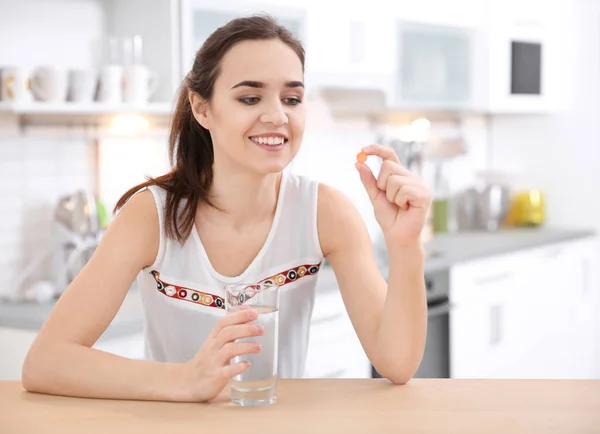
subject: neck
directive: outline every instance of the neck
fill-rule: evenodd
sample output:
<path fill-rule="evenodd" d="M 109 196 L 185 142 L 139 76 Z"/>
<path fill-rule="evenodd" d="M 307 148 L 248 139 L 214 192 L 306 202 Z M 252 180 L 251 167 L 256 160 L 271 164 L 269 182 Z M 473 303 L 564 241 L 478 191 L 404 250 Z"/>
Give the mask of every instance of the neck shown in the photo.
<path fill-rule="evenodd" d="M 204 219 L 226 224 L 236 229 L 243 229 L 244 227 L 272 219 L 276 209 L 281 180 L 281 173 L 275 173 L 262 175 L 241 170 L 218 170 L 216 164 L 209 196 L 218 209 L 210 207 L 205 207 L 199 211 Z"/>

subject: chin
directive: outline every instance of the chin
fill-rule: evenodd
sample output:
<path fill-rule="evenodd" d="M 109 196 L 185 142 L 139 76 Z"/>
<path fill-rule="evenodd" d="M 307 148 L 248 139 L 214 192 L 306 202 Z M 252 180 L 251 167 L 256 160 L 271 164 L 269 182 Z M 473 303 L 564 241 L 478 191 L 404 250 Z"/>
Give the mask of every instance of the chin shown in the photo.
<path fill-rule="evenodd" d="M 292 162 L 295 155 L 288 152 L 278 154 L 277 156 L 274 155 L 269 158 L 253 159 L 252 167 L 260 173 L 264 174 L 277 173 L 282 171 Z"/>
<path fill-rule="evenodd" d="M 261 164 L 259 164 L 257 168 L 260 173 L 265 174 L 278 173 L 284 170 L 292 161 L 287 159 L 284 161 L 280 161 L 264 162 Z"/>

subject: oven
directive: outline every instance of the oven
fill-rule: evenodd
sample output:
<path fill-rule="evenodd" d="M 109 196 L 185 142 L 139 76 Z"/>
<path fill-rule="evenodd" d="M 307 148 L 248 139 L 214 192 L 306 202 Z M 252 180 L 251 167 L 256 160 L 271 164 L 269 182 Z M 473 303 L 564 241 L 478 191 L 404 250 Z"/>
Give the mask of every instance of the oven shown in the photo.
<path fill-rule="evenodd" d="M 414 378 L 450 378 L 450 324 L 451 304 L 449 298 L 450 277 L 448 268 L 440 270 L 430 271 L 425 272 L 425 283 L 427 296 L 428 316 L 426 343 L 423 358 Z M 373 378 L 382 378 L 373 367 L 372 372 Z"/>

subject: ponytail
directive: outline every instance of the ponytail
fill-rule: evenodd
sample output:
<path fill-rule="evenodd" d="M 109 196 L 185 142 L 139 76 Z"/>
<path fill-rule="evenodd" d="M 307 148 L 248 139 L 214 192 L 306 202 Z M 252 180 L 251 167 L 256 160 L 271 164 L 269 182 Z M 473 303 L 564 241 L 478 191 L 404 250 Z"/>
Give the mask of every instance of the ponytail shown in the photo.
<path fill-rule="evenodd" d="M 129 189 L 118 201 L 114 209 L 117 213 L 135 193 L 149 186 L 158 186 L 166 190 L 165 219 L 165 230 L 167 236 L 183 244 L 193 229 L 197 207 L 201 203 L 215 207 L 209 198 L 209 192 L 213 177 L 213 169 L 214 153 L 210 133 L 195 120 L 189 98 L 190 91 L 186 79 L 181 86 L 174 115 L 171 124 L 171 129 L 169 139 L 169 158 L 171 162 L 172 169 L 169 173 L 155 178 L 147 177 L 147 181 Z"/>

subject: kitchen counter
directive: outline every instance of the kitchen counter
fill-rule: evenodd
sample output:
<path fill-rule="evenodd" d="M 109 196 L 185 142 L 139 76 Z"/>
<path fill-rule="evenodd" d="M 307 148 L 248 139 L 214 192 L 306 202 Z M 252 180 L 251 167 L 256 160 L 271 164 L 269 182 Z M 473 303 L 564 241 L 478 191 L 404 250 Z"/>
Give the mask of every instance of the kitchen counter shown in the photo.
<path fill-rule="evenodd" d="M 19 382 L 0 382 L 0 430 L 3 434 L 54 433 L 68 434 L 84 432 L 88 434 L 114 432 L 151 434 L 168 432 L 191 433 L 294 433 L 437 433 L 512 433 L 598 433 L 600 426 L 600 380 L 470 380 L 414 379 L 404 386 L 394 386 L 386 380 L 329 380 L 279 380 L 278 403 L 263 407 L 236 407 L 229 402 L 227 390 L 211 404 L 128 401 L 70 398 L 26 393 Z"/>
<path fill-rule="evenodd" d="M 32 302 L 22 303 L 0 303 L 0 327 L 5 327 L 38 332 L 50 314 L 55 305 L 55 301 L 46 303 L 36 303 Z M 103 335 L 101 339 L 109 339 L 143 332 L 143 312 L 139 292 L 137 289 L 131 289 L 127 295 L 119 311 Z"/>
<path fill-rule="evenodd" d="M 489 233 L 481 232 L 448 234 L 436 236 L 425 248 L 429 255 L 425 262 L 425 271 L 430 272 L 444 269 L 461 262 L 559 242 L 574 240 L 595 235 L 593 231 L 540 228 L 541 229 L 512 229 Z M 35 331 L 39 330 L 52 310 L 54 303 L 39 304 L 35 303 L 0 303 L 0 327 L 5 327 Z M 142 332 L 143 312 L 138 290 L 133 288 L 126 298 L 119 312 L 105 333 L 102 338 L 111 338 Z M 387 259 L 385 250 L 376 249 L 378 260 L 382 273 L 387 277 Z M 330 278 L 324 273 L 319 277 L 320 287 L 335 288 L 337 284 L 334 277 Z M 325 268 L 329 263 L 325 262 Z"/>
<path fill-rule="evenodd" d="M 431 272 L 446 269 L 457 263 L 483 258 L 556 243 L 571 241 L 596 235 L 593 230 L 575 230 L 544 227 L 540 228 L 529 228 L 505 229 L 494 232 L 465 232 L 436 235 L 432 240 L 424 245 L 428 256 L 425 262 L 425 272 Z M 387 251 L 384 247 L 376 249 L 379 263 L 385 276 L 387 276 Z"/>

